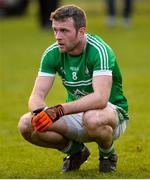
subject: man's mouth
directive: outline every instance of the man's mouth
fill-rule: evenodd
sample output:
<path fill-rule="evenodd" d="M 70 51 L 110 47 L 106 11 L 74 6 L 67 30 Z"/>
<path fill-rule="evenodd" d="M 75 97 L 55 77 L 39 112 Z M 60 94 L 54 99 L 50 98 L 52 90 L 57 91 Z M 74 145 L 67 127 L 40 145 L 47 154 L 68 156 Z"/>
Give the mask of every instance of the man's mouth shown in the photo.
<path fill-rule="evenodd" d="M 59 48 L 63 48 L 64 46 L 64 44 L 62 43 L 58 43 L 59 47 Z"/>

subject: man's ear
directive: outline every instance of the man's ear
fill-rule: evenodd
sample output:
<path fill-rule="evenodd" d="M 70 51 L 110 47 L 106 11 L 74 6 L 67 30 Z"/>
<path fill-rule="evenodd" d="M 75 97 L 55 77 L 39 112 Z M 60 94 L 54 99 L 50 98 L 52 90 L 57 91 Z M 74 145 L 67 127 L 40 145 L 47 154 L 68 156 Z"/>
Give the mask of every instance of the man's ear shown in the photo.
<path fill-rule="evenodd" d="M 81 27 L 79 30 L 79 34 L 81 38 L 85 35 L 86 31 L 86 28 L 85 27 Z"/>

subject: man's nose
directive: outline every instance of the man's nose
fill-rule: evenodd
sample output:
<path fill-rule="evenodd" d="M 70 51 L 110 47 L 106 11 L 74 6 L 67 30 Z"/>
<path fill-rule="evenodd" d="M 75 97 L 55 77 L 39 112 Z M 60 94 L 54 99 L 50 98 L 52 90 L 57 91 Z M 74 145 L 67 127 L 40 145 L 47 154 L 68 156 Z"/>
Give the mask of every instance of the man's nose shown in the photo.
<path fill-rule="evenodd" d="M 62 35 L 60 31 L 59 31 L 55 33 L 55 37 L 58 41 L 58 39 L 62 39 Z"/>

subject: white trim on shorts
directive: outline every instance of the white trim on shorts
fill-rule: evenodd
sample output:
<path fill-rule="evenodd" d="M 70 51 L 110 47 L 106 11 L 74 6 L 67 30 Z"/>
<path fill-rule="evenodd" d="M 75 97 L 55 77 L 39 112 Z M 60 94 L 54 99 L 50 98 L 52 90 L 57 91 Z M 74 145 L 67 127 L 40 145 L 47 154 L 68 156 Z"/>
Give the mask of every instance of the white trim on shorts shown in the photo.
<path fill-rule="evenodd" d="M 115 140 L 119 138 L 125 131 L 128 125 L 128 120 L 124 120 L 123 122 L 119 123 L 118 124 L 114 131 L 113 136 L 114 141 Z"/>

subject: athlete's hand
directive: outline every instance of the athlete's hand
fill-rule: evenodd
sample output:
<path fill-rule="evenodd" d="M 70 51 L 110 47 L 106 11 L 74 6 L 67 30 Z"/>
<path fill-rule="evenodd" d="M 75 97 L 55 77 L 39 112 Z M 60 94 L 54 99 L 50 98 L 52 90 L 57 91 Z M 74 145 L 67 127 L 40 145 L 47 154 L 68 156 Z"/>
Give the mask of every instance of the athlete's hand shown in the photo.
<path fill-rule="evenodd" d="M 43 132 L 47 131 L 50 126 L 57 120 L 64 115 L 64 110 L 62 106 L 63 105 L 56 105 L 58 106 L 51 107 L 47 107 L 39 113 L 33 116 L 32 121 L 32 125 L 34 130 L 41 132 Z"/>

